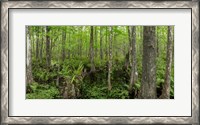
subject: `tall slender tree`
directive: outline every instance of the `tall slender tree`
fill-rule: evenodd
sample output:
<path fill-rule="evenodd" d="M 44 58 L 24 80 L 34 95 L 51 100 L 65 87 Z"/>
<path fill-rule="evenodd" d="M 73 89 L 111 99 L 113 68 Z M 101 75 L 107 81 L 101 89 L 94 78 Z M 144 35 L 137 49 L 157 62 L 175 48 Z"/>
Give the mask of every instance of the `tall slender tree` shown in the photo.
<path fill-rule="evenodd" d="M 94 36 L 95 40 L 94 38 L 95 44 L 95 54 L 94 54 L 97 58 L 98 56 L 98 35 L 97 28 L 99 27 L 95 26 L 94 27 Z"/>
<path fill-rule="evenodd" d="M 80 37 L 80 41 L 79 39 L 80 43 L 80 58 L 82 58 L 82 53 L 83 49 L 82 51 L 83 47 L 83 33 L 84 27 L 83 26 L 79 29 L 81 30 Z"/>
<path fill-rule="evenodd" d="M 141 85 L 140 98 L 149 99 L 155 99 L 157 95 L 156 88 L 156 49 L 155 32 L 155 27 L 153 26 L 144 26 L 144 35 L 143 48 L 143 52 L 142 69 L 142 81 Z"/>
<path fill-rule="evenodd" d="M 118 52 L 119 50 L 117 45 L 118 43 L 117 37 L 118 35 L 117 31 L 119 31 L 117 26 L 116 28 L 115 26 L 114 30 L 116 31 L 113 31 L 113 52 L 114 54 L 115 52 L 115 56 L 113 53 L 113 58 L 114 56 L 117 57 L 118 57 Z"/>
<path fill-rule="evenodd" d="M 113 34 L 113 28 L 111 25 L 109 28 L 110 32 L 109 41 L 109 58 L 108 62 L 109 60 L 108 67 L 108 90 L 110 91 L 112 89 L 111 80 L 112 64 L 112 48 Z"/>
<path fill-rule="evenodd" d="M 26 85 L 27 85 L 33 82 L 32 71 L 32 61 L 31 50 L 32 52 L 31 48 L 30 33 L 31 35 L 30 31 L 30 27 L 28 26 L 26 26 L 26 32 L 27 36 L 26 41 L 26 74 L 27 72 L 26 77 Z"/>
<path fill-rule="evenodd" d="M 172 62 L 173 58 L 172 60 L 173 50 L 173 28 L 172 26 L 168 26 L 168 39 L 167 48 L 167 52 L 166 61 L 167 59 L 166 63 L 167 62 L 166 66 L 165 75 L 165 81 L 163 86 L 162 95 L 161 94 L 160 98 L 164 98 L 169 99 L 170 97 L 170 85 L 171 79 L 170 81 L 171 71 Z"/>
<path fill-rule="evenodd" d="M 132 48 L 131 51 L 132 49 L 131 54 L 132 58 L 130 59 L 132 59 L 131 72 L 130 78 L 129 91 L 130 96 L 133 95 L 133 86 L 136 80 L 136 74 L 137 76 L 136 71 L 137 73 L 136 68 L 136 30 L 135 26 L 132 26 L 130 27 L 131 31 L 130 29 L 131 35 Z"/>
<path fill-rule="evenodd" d="M 144 35 L 144 26 L 141 26 L 140 30 L 141 36 L 141 41 L 139 49 L 140 47 L 140 51 L 139 51 L 142 56 L 143 54 L 143 49 Z"/>
<path fill-rule="evenodd" d="M 157 57 L 159 57 L 159 37 L 158 26 L 156 26 L 156 35 L 157 47 Z"/>
<path fill-rule="evenodd" d="M 40 49 L 40 60 L 42 63 L 43 53 L 43 48 L 44 34 L 44 27 L 41 27 L 41 32 L 42 32 L 41 36 L 41 40 L 40 44 L 41 42 Z"/>
<path fill-rule="evenodd" d="M 132 66 L 132 55 L 131 57 L 132 51 L 132 39 L 133 35 L 132 37 L 133 34 L 131 33 L 132 31 L 131 30 L 131 26 L 127 26 L 128 33 L 129 45 L 129 52 L 128 53 L 129 61 L 128 61 L 130 66 Z"/>
<path fill-rule="evenodd" d="M 105 50 L 106 60 L 108 57 L 108 27 L 105 27 L 106 31 L 106 35 L 105 40 L 106 44 L 105 42 Z"/>
<path fill-rule="evenodd" d="M 55 44 L 54 41 L 53 33 L 54 35 L 55 31 L 56 30 L 50 30 L 50 37 L 49 35 L 50 39 L 50 60 L 51 60 L 53 56 L 51 55 L 53 55 L 53 51 L 52 51 Z M 59 40 L 62 41 L 62 40 L 63 39 Z"/>
<path fill-rule="evenodd" d="M 103 27 L 101 25 L 100 30 L 100 58 L 102 61 L 103 57 L 103 42 L 102 44 L 103 38 L 102 34 L 103 30 Z"/>
<path fill-rule="evenodd" d="M 36 35 L 36 60 L 40 59 L 39 58 L 39 31 L 40 27 L 38 25 L 36 28 L 37 37 Z"/>
<path fill-rule="evenodd" d="M 94 40 L 93 37 L 94 39 L 93 35 L 94 35 L 93 32 L 94 28 L 92 25 L 90 28 L 90 58 L 91 68 L 91 72 L 94 72 L 95 71 L 94 58 Z"/>
<path fill-rule="evenodd" d="M 71 44 L 70 37 L 71 39 L 71 35 L 69 31 L 68 38 L 68 59 L 70 59 L 70 55 L 71 53 L 70 51 L 71 47 L 70 49 Z"/>
<path fill-rule="evenodd" d="M 50 27 L 48 26 L 46 26 L 46 64 L 48 68 L 51 64 L 51 59 L 50 46 Z"/>
<path fill-rule="evenodd" d="M 34 55 L 35 57 L 35 27 L 30 27 L 30 32 L 29 30 L 30 34 L 31 48 L 32 52 L 31 52 L 33 57 Z"/>
<path fill-rule="evenodd" d="M 66 42 L 66 27 L 63 27 L 62 32 L 62 61 L 64 61 L 66 57 L 66 52 L 65 48 L 66 44 L 65 46 Z"/>

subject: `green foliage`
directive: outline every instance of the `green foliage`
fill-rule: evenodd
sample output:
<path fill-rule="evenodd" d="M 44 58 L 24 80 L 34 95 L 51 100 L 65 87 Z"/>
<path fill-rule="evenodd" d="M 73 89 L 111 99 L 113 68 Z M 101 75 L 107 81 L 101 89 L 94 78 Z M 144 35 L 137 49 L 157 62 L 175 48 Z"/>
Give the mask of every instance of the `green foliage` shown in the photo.
<path fill-rule="evenodd" d="M 60 76 L 65 78 L 70 82 L 68 83 L 75 84 L 80 84 L 80 83 L 82 79 L 79 79 L 83 69 L 83 65 L 82 62 L 77 63 L 77 60 L 76 62 L 74 61 L 70 62 L 65 62 L 62 69 L 59 73 Z M 72 64 L 73 62 L 73 65 L 68 64 L 70 63 Z"/>
<path fill-rule="evenodd" d="M 115 99 L 128 99 L 129 98 L 129 94 L 127 90 L 125 89 L 121 90 L 120 88 L 114 88 L 110 93 L 109 91 L 108 98 Z"/>
<path fill-rule="evenodd" d="M 108 89 L 107 84 L 103 83 L 103 84 L 98 83 L 94 85 L 95 84 L 91 84 L 87 83 L 89 84 L 85 84 L 82 86 L 83 92 L 83 98 L 90 99 L 128 99 L 128 92 L 123 82 L 122 84 L 120 83 L 115 83 L 114 86 L 113 86 L 111 91 L 108 91 Z"/>
<path fill-rule="evenodd" d="M 32 73 L 35 80 L 39 82 L 45 83 L 49 83 L 50 80 L 51 82 L 54 78 L 55 80 L 55 78 L 57 74 L 56 71 L 57 73 L 57 68 L 53 66 L 52 66 L 49 68 L 46 67 L 45 64 L 38 62 L 35 60 L 33 60 L 32 69 Z"/>
<path fill-rule="evenodd" d="M 156 76 L 157 76 L 156 79 L 157 86 L 159 87 L 163 85 L 165 76 L 165 72 L 166 66 L 165 67 L 166 63 L 165 58 L 162 54 L 159 58 L 158 56 L 157 59 L 156 64 L 157 62 L 156 66 L 157 65 L 156 69 L 157 67 Z"/>
<path fill-rule="evenodd" d="M 27 99 L 48 99 L 59 98 L 59 94 L 60 94 L 58 89 L 54 86 L 47 85 L 41 84 L 39 84 L 35 82 L 34 82 L 30 84 L 29 84 L 27 88 L 28 88 L 32 89 L 29 91 L 33 91 L 31 93 L 27 93 L 26 96 Z"/>
<path fill-rule="evenodd" d="M 107 91 L 107 87 L 106 87 L 99 85 L 97 86 L 92 86 L 92 87 L 87 89 L 86 91 L 86 95 L 85 96 L 84 94 L 85 98 L 94 99 L 101 99 L 106 98 L 107 94 L 106 95 Z"/>
<path fill-rule="evenodd" d="M 36 92 L 36 91 L 38 87 L 38 83 L 36 82 L 32 82 L 34 83 L 29 83 L 27 89 L 28 87 L 29 91 Z"/>

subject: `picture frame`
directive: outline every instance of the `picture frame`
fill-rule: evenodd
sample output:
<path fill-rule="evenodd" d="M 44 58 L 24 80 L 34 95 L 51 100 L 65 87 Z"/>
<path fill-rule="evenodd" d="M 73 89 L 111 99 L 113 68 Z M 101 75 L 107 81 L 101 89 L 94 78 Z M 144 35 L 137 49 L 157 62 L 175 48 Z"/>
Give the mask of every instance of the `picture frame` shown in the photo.
<path fill-rule="evenodd" d="M 1 123 L 4 124 L 84 124 L 145 124 L 199 124 L 199 1 L 166 1 L 160 2 L 146 1 L 126 1 L 122 2 L 110 1 L 83 1 L 79 2 L 71 1 L 45 1 L 41 2 L 31 1 L 21 1 L 17 2 L 11 1 L 5 1 L 1 3 L 1 41 L 1 76 L 2 80 L 1 85 Z M 192 40 L 191 41 L 192 46 L 191 51 L 191 81 L 191 107 L 191 116 L 129 116 L 69 116 L 65 117 L 57 116 L 9 116 L 9 109 L 10 111 L 9 102 L 10 98 L 9 91 L 9 83 L 11 80 L 9 76 L 9 40 L 11 39 L 9 35 L 10 31 L 9 21 L 9 10 L 16 9 L 26 9 L 24 8 L 47 9 L 61 9 L 71 8 L 75 9 L 86 8 L 104 9 L 102 8 L 120 9 L 124 8 L 135 9 L 133 8 L 142 9 L 164 8 L 171 9 L 187 9 L 191 10 L 191 36 Z"/>

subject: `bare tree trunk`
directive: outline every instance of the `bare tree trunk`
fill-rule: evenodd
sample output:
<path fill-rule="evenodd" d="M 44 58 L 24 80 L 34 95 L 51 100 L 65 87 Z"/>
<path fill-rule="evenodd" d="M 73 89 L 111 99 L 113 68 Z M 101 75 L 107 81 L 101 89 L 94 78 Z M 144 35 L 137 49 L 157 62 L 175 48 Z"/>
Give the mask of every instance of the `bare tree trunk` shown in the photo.
<path fill-rule="evenodd" d="M 41 31 L 42 33 L 41 37 L 42 37 L 41 41 L 40 52 L 40 60 L 42 64 L 43 49 L 43 45 L 44 37 L 44 32 L 43 28 L 45 27 L 41 27 Z"/>
<path fill-rule="evenodd" d="M 66 57 L 65 47 L 66 39 L 66 28 L 64 29 L 62 29 L 62 59 L 63 63 Z"/>
<path fill-rule="evenodd" d="M 69 36 L 68 40 L 69 38 L 68 43 L 68 59 L 70 59 L 70 43 L 71 45 L 70 38 L 70 34 L 69 32 Z"/>
<path fill-rule="evenodd" d="M 132 36 L 131 31 L 131 27 L 129 26 L 127 26 L 128 33 L 129 45 L 129 53 L 128 51 L 129 55 L 128 53 L 129 57 L 129 62 L 128 60 L 130 67 L 132 64 L 132 55 L 131 57 L 132 49 L 132 43 L 131 38 Z"/>
<path fill-rule="evenodd" d="M 103 49 L 102 40 L 103 38 L 102 33 L 103 27 L 101 25 L 100 30 L 100 59 L 103 60 Z"/>
<path fill-rule="evenodd" d="M 106 34 L 105 41 L 106 42 L 105 47 L 106 51 L 105 49 L 106 60 L 108 57 L 108 34 L 107 36 L 108 32 L 108 28 L 106 27 L 105 26 L 106 30 Z"/>
<path fill-rule="evenodd" d="M 167 61 L 165 75 L 165 81 L 163 86 L 162 95 L 161 94 L 160 98 L 164 98 L 169 99 L 170 97 L 170 82 L 171 82 L 170 78 L 171 74 L 172 58 L 173 48 L 172 49 L 173 43 L 173 28 L 172 26 L 168 26 L 168 36 L 167 51 L 167 55 L 166 59 Z"/>
<path fill-rule="evenodd" d="M 98 40 L 97 36 L 98 38 L 97 30 L 97 26 L 94 27 L 95 31 L 94 33 L 95 43 L 95 54 L 94 54 L 97 58 L 98 56 L 98 48 L 97 50 L 98 46 Z"/>
<path fill-rule="evenodd" d="M 157 57 L 159 57 L 159 36 L 158 27 L 157 25 L 156 31 L 156 35 L 157 47 Z"/>
<path fill-rule="evenodd" d="M 144 33 L 143 50 L 143 54 L 142 71 L 142 81 L 140 94 L 140 98 L 149 99 L 155 99 L 157 95 L 156 88 L 156 49 L 155 32 L 155 26 L 145 26 L 144 29 Z"/>
<path fill-rule="evenodd" d="M 46 63 L 48 68 L 51 64 L 51 60 L 50 49 L 50 33 L 49 35 L 50 31 L 50 29 L 47 25 L 46 28 Z"/>
<path fill-rule="evenodd" d="M 30 27 L 26 26 L 26 36 L 27 34 L 26 43 L 26 86 L 31 83 L 33 82 L 32 71 L 32 61 L 31 52 L 31 48 L 30 33 Z"/>
<path fill-rule="evenodd" d="M 109 60 L 108 69 L 108 90 L 110 91 L 112 89 L 111 80 L 112 64 L 112 48 L 113 34 L 113 27 L 112 26 L 108 27 L 110 28 L 110 34 L 109 38 L 110 36 L 109 41 L 109 58 L 108 62 Z"/>
<path fill-rule="evenodd" d="M 92 25 L 90 28 L 91 33 L 90 31 L 90 58 L 91 68 L 91 72 L 94 72 L 95 71 L 94 58 L 94 45 L 93 32 L 94 27 Z"/>
<path fill-rule="evenodd" d="M 36 56 L 35 55 L 35 42 L 34 44 L 35 40 L 35 37 L 34 39 L 35 35 L 35 32 L 33 32 L 30 34 L 30 38 L 32 45 L 31 49 L 32 47 L 32 57 Z M 31 28 L 34 30 L 34 27 Z M 29 32 L 31 32 L 30 30 Z"/>
<path fill-rule="evenodd" d="M 88 57 L 89 57 L 90 53 L 89 55 L 89 47 L 86 45 L 85 49 L 86 49 L 85 52 L 86 50 L 85 56 Z M 86 35 L 85 39 L 86 43 L 87 45 L 87 43 L 89 40 L 88 36 L 87 38 L 88 34 L 86 31 Z"/>
<path fill-rule="evenodd" d="M 143 47 L 144 35 L 144 28 L 145 27 L 141 26 L 141 39 L 140 50 L 140 54 L 143 55 Z"/>
<path fill-rule="evenodd" d="M 82 58 L 82 50 L 83 46 L 82 48 L 83 44 L 83 27 L 81 27 L 81 31 L 80 42 L 80 58 Z"/>
<path fill-rule="evenodd" d="M 40 59 L 39 58 L 39 27 L 37 27 L 36 32 L 37 36 L 36 34 L 36 60 Z"/>
<path fill-rule="evenodd" d="M 118 45 L 117 38 L 117 33 L 113 33 L 114 37 L 113 35 L 114 39 L 114 43 L 115 43 L 113 46 L 113 52 L 115 52 L 115 57 L 118 57 L 118 50 L 119 52 L 118 48 L 117 43 Z M 114 58 L 114 53 L 113 56 Z M 117 27 L 116 26 L 116 28 L 117 28 Z M 115 45 L 115 46 L 114 47 L 114 45 Z M 114 50 L 114 48 L 115 48 L 115 49 Z"/>
<path fill-rule="evenodd" d="M 130 52 L 132 52 L 130 56 L 132 56 L 132 60 L 131 71 L 130 81 L 129 88 L 129 94 L 132 95 L 133 95 L 133 85 L 135 84 L 136 78 L 136 71 L 137 73 L 136 68 L 136 32 L 135 28 L 136 30 L 135 26 L 130 27 L 131 29 L 131 39 L 132 45 L 131 43 L 132 47 L 132 51 Z"/>

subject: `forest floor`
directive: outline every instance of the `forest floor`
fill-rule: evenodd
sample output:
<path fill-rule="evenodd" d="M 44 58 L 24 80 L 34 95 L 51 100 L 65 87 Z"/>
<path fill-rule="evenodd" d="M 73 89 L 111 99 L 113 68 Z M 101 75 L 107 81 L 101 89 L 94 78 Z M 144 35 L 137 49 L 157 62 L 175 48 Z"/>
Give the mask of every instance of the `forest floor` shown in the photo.
<path fill-rule="evenodd" d="M 43 62 L 39 62 L 33 59 L 32 67 L 32 71 L 34 82 L 28 85 L 26 92 L 27 93 L 26 98 L 31 99 L 133 99 L 138 98 L 139 91 L 141 82 L 141 76 L 142 76 L 140 67 L 138 70 L 138 78 L 136 82 L 133 87 L 133 92 L 131 95 L 128 90 L 130 75 L 130 67 L 128 68 L 124 67 L 124 62 L 116 61 L 113 66 L 112 73 L 111 81 L 112 87 L 111 91 L 108 90 L 107 77 L 108 72 L 107 69 L 107 62 L 103 62 L 95 64 L 95 71 L 93 72 L 90 71 L 90 63 L 86 61 L 82 60 L 71 59 L 70 61 L 66 61 L 62 63 L 54 62 L 52 60 L 52 64 L 50 67 L 46 67 L 44 59 Z M 157 73 L 157 96 L 159 97 L 161 93 L 162 89 L 162 85 L 164 81 L 164 69 L 158 68 Z M 171 98 L 173 98 L 173 87 L 171 93 Z"/>

